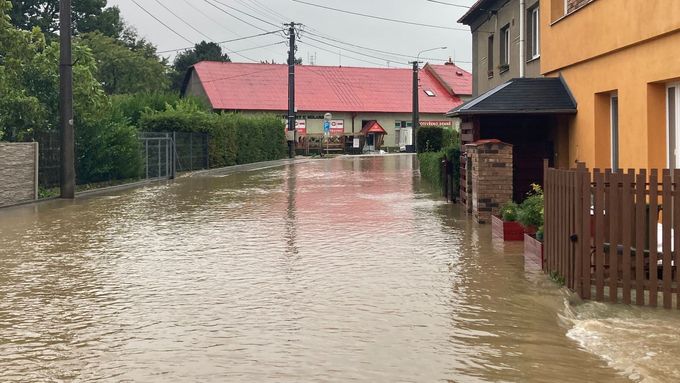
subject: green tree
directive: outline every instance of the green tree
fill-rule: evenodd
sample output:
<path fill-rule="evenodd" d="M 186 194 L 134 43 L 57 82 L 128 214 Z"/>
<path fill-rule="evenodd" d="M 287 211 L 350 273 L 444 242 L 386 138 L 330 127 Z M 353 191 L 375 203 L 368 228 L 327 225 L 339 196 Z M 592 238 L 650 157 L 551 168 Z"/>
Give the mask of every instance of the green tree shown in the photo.
<path fill-rule="evenodd" d="M 183 52 L 177 55 L 173 63 L 173 71 L 171 74 L 172 89 L 180 91 L 184 78 L 189 67 L 199 62 L 204 61 L 232 62 L 227 54 L 222 52 L 220 45 L 213 42 L 207 42 L 203 41 L 197 44 L 196 44 L 194 48 Z"/>
<path fill-rule="evenodd" d="M 154 56 L 149 57 L 144 50 L 134 50 L 127 47 L 122 42 L 97 32 L 81 34 L 79 42 L 91 49 L 97 64 L 97 70 L 96 77 L 102 85 L 104 90 L 107 94 L 119 94 L 160 91 L 168 89 L 168 82 L 165 65 Z"/>
<path fill-rule="evenodd" d="M 124 25 L 120 16 L 120 12 L 117 7 L 105 8 L 107 0 L 73 0 L 72 7 L 73 28 L 75 33 L 91 32 L 97 30 L 109 36 L 117 38 L 123 31 Z M 35 27 L 39 27 L 49 37 L 54 37 L 59 28 L 59 0 L 11 0 L 13 7 L 10 14 L 13 25 L 24 30 L 31 30 Z"/>

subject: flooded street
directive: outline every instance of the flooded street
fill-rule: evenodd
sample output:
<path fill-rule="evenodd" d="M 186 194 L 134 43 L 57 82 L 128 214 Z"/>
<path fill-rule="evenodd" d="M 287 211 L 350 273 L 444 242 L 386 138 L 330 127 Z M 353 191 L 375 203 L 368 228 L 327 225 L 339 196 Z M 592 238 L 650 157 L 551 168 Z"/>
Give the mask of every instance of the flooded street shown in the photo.
<path fill-rule="evenodd" d="M 680 315 L 676 312 L 577 302 L 538 271 L 525 271 L 521 244 L 505 244 L 491 241 L 490 226 L 473 225 L 458 205 L 446 204 L 419 177 L 413 156 L 344 157 L 248 171 L 197 175 L 170 182 L 79 199 L 75 202 L 55 201 L 0 211 L 0 381 L 53 382 L 69 381 L 204 382 L 622 382 L 634 381 L 663 382 L 680 380 Z"/>

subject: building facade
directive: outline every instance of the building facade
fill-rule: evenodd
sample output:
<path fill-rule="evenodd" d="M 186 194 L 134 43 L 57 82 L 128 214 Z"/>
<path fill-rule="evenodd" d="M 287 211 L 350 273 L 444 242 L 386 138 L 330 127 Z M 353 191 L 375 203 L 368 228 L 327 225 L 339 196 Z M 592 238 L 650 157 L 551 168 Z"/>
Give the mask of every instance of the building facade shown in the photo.
<path fill-rule="evenodd" d="M 322 135 L 324 131 L 324 114 L 332 113 L 330 135 L 357 134 L 371 121 L 376 121 L 387 134 L 382 139 L 382 146 L 390 150 L 399 150 L 412 144 L 412 69 L 336 67 L 312 66 L 296 66 L 296 130 L 298 136 Z M 186 77 L 182 94 L 197 96 L 207 101 L 215 111 L 246 113 L 274 113 L 286 120 L 287 110 L 288 67 L 284 65 L 201 62 L 192 67 Z M 457 129 L 459 120 L 445 117 L 445 113 L 471 96 L 471 74 L 451 63 L 446 65 L 427 65 L 419 72 L 420 126 L 439 126 Z"/>
<path fill-rule="evenodd" d="M 546 76 L 564 78 L 578 104 L 578 113 L 569 119 L 568 148 L 569 163 L 584 162 L 590 167 L 622 169 L 633 168 L 680 168 L 680 53 L 680 3 L 675 0 L 640 1 L 636 0 L 541 0 L 540 7 L 549 11 L 541 13 L 541 72 Z"/>
<path fill-rule="evenodd" d="M 473 87 L 472 91 L 474 98 L 495 87 L 513 78 L 522 77 L 536 77 L 540 75 L 541 38 L 540 23 L 541 8 L 538 0 L 478 0 L 458 22 L 470 26 L 472 34 L 472 65 Z M 520 33 L 522 29 L 520 24 L 524 24 L 524 33 Z"/>

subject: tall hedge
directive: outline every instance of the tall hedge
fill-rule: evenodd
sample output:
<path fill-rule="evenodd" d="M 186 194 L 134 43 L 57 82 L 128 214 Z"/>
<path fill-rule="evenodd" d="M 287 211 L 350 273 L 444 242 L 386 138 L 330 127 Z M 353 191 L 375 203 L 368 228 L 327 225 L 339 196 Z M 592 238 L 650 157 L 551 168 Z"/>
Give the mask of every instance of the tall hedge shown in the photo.
<path fill-rule="evenodd" d="M 196 106 L 180 103 L 175 107 L 168 105 L 164 111 L 158 111 L 148 110 L 142 114 L 139 123 L 141 131 L 169 132 L 173 131 L 192 132 L 204 132 L 209 134 L 209 149 L 210 163 L 212 167 L 219 167 L 263 161 L 280 159 L 285 157 L 287 153 L 287 145 L 285 139 L 284 124 L 282 120 L 272 115 L 246 115 L 230 113 L 220 114 L 207 112 Z"/>

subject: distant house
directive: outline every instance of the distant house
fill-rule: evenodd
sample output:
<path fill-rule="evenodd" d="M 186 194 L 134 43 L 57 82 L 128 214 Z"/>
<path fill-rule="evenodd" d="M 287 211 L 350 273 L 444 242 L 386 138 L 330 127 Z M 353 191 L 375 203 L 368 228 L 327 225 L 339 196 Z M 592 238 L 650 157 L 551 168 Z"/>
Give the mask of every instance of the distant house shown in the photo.
<path fill-rule="evenodd" d="M 333 114 L 331 134 L 345 134 L 358 133 L 365 128 L 382 135 L 383 147 L 398 148 L 411 145 L 412 69 L 341 67 L 301 65 L 296 67 L 296 83 L 297 131 L 299 136 L 323 134 L 323 115 L 328 112 Z M 182 93 L 203 98 L 217 111 L 230 111 L 244 113 L 274 112 L 283 118 L 287 115 L 288 99 L 288 70 L 287 65 L 202 62 L 193 66 L 186 75 Z M 426 65 L 420 72 L 420 126 L 432 125 L 454 127 L 454 120 L 443 116 L 446 112 L 459 105 L 472 94 L 470 73 L 451 63 L 446 65 Z"/>
<path fill-rule="evenodd" d="M 478 0 L 458 22 L 471 26 L 473 53 L 473 99 L 451 110 L 446 116 L 461 118 L 461 144 L 466 145 L 480 140 L 497 139 L 513 145 L 513 186 L 513 200 L 522 201 L 533 183 L 543 184 L 543 160 L 548 159 L 551 165 L 568 160 L 566 153 L 568 145 L 567 123 L 569 118 L 577 112 L 577 105 L 566 82 L 559 78 L 542 78 L 540 71 L 542 49 L 541 38 L 542 32 L 541 15 L 544 11 L 540 0 Z M 461 199 L 465 202 L 467 197 L 466 182 L 464 178 L 461 182 Z M 466 166 L 465 157 L 462 164 Z"/>
<path fill-rule="evenodd" d="M 470 26 L 472 35 L 472 54 L 473 96 L 478 96 L 495 87 L 513 78 L 522 77 L 540 77 L 540 13 L 539 0 L 525 0 L 523 10 L 520 0 L 478 0 L 457 22 Z M 524 15 L 524 49 L 520 51 L 520 14 Z"/>
<path fill-rule="evenodd" d="M 563 156 L 568 159 L 566 165 L 584 161 L 588 167 L 623 169 L 633 168 L 640 169 L 680 168 L 680 2 L 673 0 L 640 1 L 634 0 L 541 0 L 541 7 L 547 11 L 541 14 L 542 38 L 542 56 L 541 69 L 544 76 L 555 77 L 562 76 L 569 86 L 578 106 L 578 114 L 568 121 L 568 145 Z"/>

